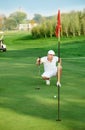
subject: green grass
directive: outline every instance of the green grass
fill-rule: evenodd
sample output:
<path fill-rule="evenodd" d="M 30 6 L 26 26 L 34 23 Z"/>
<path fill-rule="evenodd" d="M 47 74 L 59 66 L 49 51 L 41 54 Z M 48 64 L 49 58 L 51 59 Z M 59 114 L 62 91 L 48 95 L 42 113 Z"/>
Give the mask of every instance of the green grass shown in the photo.
<path fill-rule="evenodd" d="M 0 52 L 0 130 L 84 130 L 85 128 L 85 72 L 85 39 L 83 36 L 78 38 L 79 37 L 64 39 L 66 38 L 61 38 L 61 53 L 63 68 L 63 73 L 61 81 L 62 85 L 61 90 L 61 102 L 60 116 L 61 120 L 60 122 L 56 121 L 58 113 L 57 110 L 57 98 L 55 99 L 52 97 L 55 95 L 57 96 L 57 88 L 55 85 L 56 81 L 55 77 L 51 79 L 51 83 L 50 87 L 46 86 L 44 81 L 42 80 L 40 75 L 39 74 L 39 68 L 35 65 L 36 59 L 39 55 L 40 56 L 46 55 L 48 50 L 50 49 L 54 49 L 57 55 L 57 40 L 56 38 L 46 39 L 39 39 L 35 40 L 30 37 L 27 33 L 18 32 L 16 33 L 6 33 L 4 42 L 6 43 L 7 47 L 7 51 L 6 53 Z M 40 69 L 41 75 L 43 71 L 43 65 L 41 65 Z M 35 87 L 40 87 L 40 90 L 36 90 Z"/>

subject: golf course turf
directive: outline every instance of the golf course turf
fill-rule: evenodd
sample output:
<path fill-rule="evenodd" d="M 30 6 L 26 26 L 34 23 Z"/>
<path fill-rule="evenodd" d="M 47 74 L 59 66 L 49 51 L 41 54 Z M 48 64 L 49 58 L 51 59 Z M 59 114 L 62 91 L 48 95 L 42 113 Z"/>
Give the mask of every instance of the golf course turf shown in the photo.
<path fill-rule="evenodd" d="M 84 36 L 67 38 L 61 38 L 61 54 L 63 70 L 61 81 L 62 86 L 60 89 L 60 115 L 61 121 L 56 121 L 58 115 L 57 92 L 56 81 L 56 77 L 51 78 L 51 84 L 50 86 L 46 86 L 45 81 L 44 82 L 41 78 L 41 74 L 43 73 L 43 65 L 40 66 L 40 75 L 38 66 L 36 66 L 36 58 L 40 56 L 41 57 L 45 55 L 47 55 L 47 51 L 52 48 L 56 53 L 57 56 L 57 39 L 55 38 L 39 39 L 32 39 L 32 36 L 29 35 L 28 32 L 10 32 L 12 33 L 7 33 L 6 32 L 4 41 L 7 46 L 7 52 L 0 52 L 0 130 L 85 130 L 85 38 Z M 56 95 L 56 98 L 54 98 L 54 95 Z M 35 88 L 39 88 L 40 89 L 35 89 Z"/>

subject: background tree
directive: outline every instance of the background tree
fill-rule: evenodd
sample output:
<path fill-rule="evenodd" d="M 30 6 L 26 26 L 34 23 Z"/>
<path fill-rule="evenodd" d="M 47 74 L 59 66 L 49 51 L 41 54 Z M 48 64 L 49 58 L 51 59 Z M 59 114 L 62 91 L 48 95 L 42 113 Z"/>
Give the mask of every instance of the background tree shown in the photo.
<path fill-rule="evenodd" d="M 61 18 L 62 24 L 62 35 L 65 35 L 67 38 L 69 34 L 68 28 L 69 30 L 69 22 L 70 24 L 69 14 L 62 14 Z"/>
<path fill-rule="evenodd" d="M 73 36 L 78 35 L 80 35 L 80 26 L 79 19 L 78 12 L 72 11 L 69 15 L 70 22 L 69 27 L 70 31 L 69 29 L 70 32 Z"/>
<path fill-rule="evenodd" d="M 17 11 L 15 12 L 11 14 L 10 14 L 9 18 L 15 19 L 15 20 L 17 24 L 17 25 L 21 23 L 25 20 L 27 19 L 27 14 L 25 12 L 19 11 Z"/>
<path fill-rule="evenodd" d="M 85 35 L 85 8 L 81 14 L 80 18 L 81 28 L 81 33 Z"/>
<path fill-rule="evenodd" d="M 41 25 L 40 29 L 41 37 L 45 37 L 46 39 L 47 36 L 46 32 L 47 28 L 46 26 L 46 22 L 45 22 Z"/>
<path fill-rule="evenodd" d="M 13 30 L 17 27 L 17 23 L 15 19 L 11 18 L 7 18 L 9 19 L 6 19 L 5 24 L 5 29 L 8 30 Z"/>
<path fill-rule="evenodd" d="M 3 19 L 1 15 L 0 18 L 0 31 L 2 28 L 3 22 L 2 24 Z"/>
<path fill-rule="evenodd" d="M 4 15 L 0 15 L 0 30 L 5 30 L 5 25 L 4 27 L 5 23 L 4 25 L 6 18 L 6 16 Z"/>
<path fill-rule="evenodd" d="M 43 15 L 38 14 L 34 14 L 34 16 L 33 20 L 37 22 L 39 24 L 43 23 L 44 19 L 45 18 L 41 16 Z"/>

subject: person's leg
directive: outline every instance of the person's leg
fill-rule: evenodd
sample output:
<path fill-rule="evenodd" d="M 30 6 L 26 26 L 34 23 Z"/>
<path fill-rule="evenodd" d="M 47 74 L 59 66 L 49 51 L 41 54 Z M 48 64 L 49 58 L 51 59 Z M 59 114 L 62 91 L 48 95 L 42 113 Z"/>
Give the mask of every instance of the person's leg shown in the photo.
<path fill-rule="evenodd" d="M 46 85 L 50 85 L 50 78 L 46 77 L 41 77 L 46 81 Z"/>
<path fill-rule="evenodd" d="M 42 75 L 42 79 L 46 81 L 46 85 L 50 85 L 50 76 L 48 72 L 44 72 Z"/>

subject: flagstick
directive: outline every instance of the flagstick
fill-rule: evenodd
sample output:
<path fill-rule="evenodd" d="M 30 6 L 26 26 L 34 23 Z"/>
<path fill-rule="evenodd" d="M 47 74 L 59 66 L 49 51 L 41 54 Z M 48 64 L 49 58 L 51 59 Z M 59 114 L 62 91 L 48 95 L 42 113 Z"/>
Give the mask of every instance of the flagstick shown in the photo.
<path fill-rule="evenodd" d="M 60 10 L 58 10 L 57 22 L 55 34 L 56 34 L 56 37 L 58 37 L 58 56 L 59 60 L 58 61 L 58 77 L 56 78 L 58 78 L 57 82 L 58 92 L 58 119 L 55 121 L 61 121 L 60 118 L 60 86 L 61 88 L 60 79 L 60 62 L 61 64 L 60 57 L 60 37 L 61 25 L 60 12 Z"/>
<path fill-rule="evenodd" d="M 56 121 L 61 121 L 60 116 L 60 86 L 56 86 L 58 87 L 58 117 Z M 58 69 L 60 66 L 60 28 L 58 31 L 58 56 L 59 60 L 58 65 Z M 58 80 L 60 83 L 60 70 L 58 70 Z"/>
<path fill-rule="evenodd" d="M 56 121 L 61 121 L 60 116 L 60 87 L 58 85 L 58 116 Z"/>

